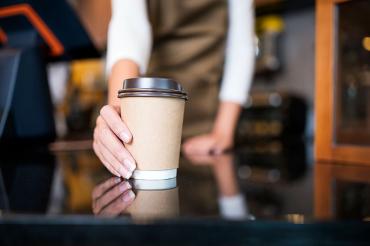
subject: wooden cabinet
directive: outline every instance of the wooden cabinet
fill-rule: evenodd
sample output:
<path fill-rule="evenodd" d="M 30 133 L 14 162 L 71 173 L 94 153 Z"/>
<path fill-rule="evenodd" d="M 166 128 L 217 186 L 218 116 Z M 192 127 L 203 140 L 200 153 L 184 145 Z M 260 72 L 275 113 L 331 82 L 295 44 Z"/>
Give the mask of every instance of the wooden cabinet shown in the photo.
<path fill-rule="evenodd" d="M 317 0 L 316 5 L 316 87 L 315 104 L 316 112 L 315 155 L 317 161 L 324 161 L 370 165 L 370 24 L 370 0 L 354 0 L 350 1 L 338 0 Z"/>
<path fill-rule="evenodd" d="M 316 163 L 314 172 L 315 176 L 314 183 L 314 214 L 316 219 L 346 219 L 345 210 L 344 208 L 346 203 L 343 198 L 343 196 L 350 200 L 351 206 L 355 204 L 357 205 L 353 212 L 356 212 L 356 219 L 360 218 L 363 219 L 368 218 L 368 193 L 370 185 L 370 167 L 358 165 L 340 165 L 321 163 Z M 363 192 L 349 192 L 348 187 L 352 186 L 361 186 Z"/>

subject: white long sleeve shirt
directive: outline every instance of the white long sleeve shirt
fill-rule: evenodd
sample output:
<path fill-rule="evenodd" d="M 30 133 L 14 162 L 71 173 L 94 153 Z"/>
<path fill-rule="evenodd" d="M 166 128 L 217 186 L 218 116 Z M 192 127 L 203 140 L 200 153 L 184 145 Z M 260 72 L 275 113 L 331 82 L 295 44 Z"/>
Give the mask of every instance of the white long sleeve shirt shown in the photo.
<path fill-rule="evenodd" d="M 241 104 L 245 104 L 251 83 L 253 74 L 254 58 L 254 16 L 252 0 L 228 0 L 228 10 L 229 22 L 226 44 L 224 68 L 219 97 L 221 101 L 235 102 Z M 140 73 L 145 74 L 149 63 L 152 44 L 152 36 L 151 27 L 147 12 L 146 0 L 112 0 L 112 15 L 108 32 L 107 67 L 107 73 L 109 73 L 112 66 L 120 59 L 130 59 L 139 65 Z"/>

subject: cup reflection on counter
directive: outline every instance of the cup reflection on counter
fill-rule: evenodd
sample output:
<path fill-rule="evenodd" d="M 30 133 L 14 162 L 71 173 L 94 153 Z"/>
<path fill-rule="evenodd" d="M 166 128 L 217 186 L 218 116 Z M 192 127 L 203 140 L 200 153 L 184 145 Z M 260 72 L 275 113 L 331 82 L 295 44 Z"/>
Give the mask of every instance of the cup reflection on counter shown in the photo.
<path fill-rule="evenodd" d="M 92 195 L 93 201 L 92 207 L 95 215 L 107 217 L 114 217 L 123 214 L 129 214 L 134 219 L 152 220 L 153 219 L 164 219 L 176 217 L 179 215 L 179 198 L 176 178 L 164 180 L 135 180 L 129 181 L 114 177 L 112 177 L 94 188 Z"/>
<path fill-rule="evenodd" d="M 235 171 L 234 160 L 234 155 L 229 153 L 219 155 L 195 155 L 185 156 L 195 165 L 206 165 L 211 167 L 217 184 L 219 194 L 218 199 L 219 211 L 221 216 L 226 219 L 234 220 L 245 219 L 245 218 L 254 219 L 254 217 L 249 214 L 248 208 L 245 196 L 241 193 L 237 179 Z"/>
<path fill-rule="evenodd" d="M 179 215 L 179 199 L 178 188 L 176 185 L 176 178 L 171 179 L 163 180 L 133 180 L 133 185 L 136 191 L 136 198 L 130 207 L 129 205 L 127 212 L 128 211 L 133 218 L 142 219 L 164 219 L 178 217 Z"/>

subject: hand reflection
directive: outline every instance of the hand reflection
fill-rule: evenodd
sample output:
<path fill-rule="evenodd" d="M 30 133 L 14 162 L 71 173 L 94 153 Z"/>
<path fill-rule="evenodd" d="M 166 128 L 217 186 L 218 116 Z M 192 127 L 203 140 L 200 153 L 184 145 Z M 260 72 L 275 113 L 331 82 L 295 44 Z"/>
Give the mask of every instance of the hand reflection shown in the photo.
<path fill-rule="evenodd" d="M 124 211 L 131 205 L 135 198 L 135 195 L 129 182 L 116 177 L 113 177 L 95 187 L 92 193 L 92 201 L 93 199 L 92 209 L 94 214 L 106 216 L 113 217 L 118 215 Z"/>
<path fill-rule="evenodd" d="M 187 155 L 186 157 L 195 165 L 211 165 L 216 179 L 220 195 L 228 197 L 229 196 L 233 196 L 239 193 L 239 188 L 237 183 L 237 179 L 235 174 L 234 163 L 234 155 L 230 154 L 214 155 Z"/>
<path fill-rule="evenodd" d="M 248 209 L 245 197 L 240 191 L 240 189 L 237 180 L 234 163 L 234 155 L 230 153 L 226 154 L 218 155 L 186 155 L 187 159 L 188 159 L 195 165 L 207 165 L 211 166 L 217 183 L 219 195 L 218 200 L 220 212 L 223 217 L 230 219 L 240 219 L 244 218 L 248 216 Z"/>
<path fill-rule="evenodd" d="M 218 156 L 212 155 L 186 155 L 185 153 L 185 157 L 192 163 L 190 164 L 197 165 L 212 165 L 218 162 L 214 159 Z"/>
<path fill-rule="evenodd" d="M 214 168 L 219 169 L 223 167 L 233 171 L 234 169 L 234 155 L 230 153 L 224 153 L 226 154 L 214 155 L 210 155 L 212 154 L 206 155 L 185 155 L 186 158 L 194 165 L 205 165 L 214 166 Z"/>

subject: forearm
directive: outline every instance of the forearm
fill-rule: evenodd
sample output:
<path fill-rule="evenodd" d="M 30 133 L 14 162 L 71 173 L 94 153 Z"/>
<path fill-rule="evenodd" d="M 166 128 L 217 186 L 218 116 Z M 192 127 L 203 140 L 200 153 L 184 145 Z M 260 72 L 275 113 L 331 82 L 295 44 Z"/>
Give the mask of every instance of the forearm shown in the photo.
<path fill-rule="evenodd" d="M 229 16 L 229 26 L 227 35 L 226 50 L 224 68 L 219 98 L 221 102 L 219 108 L 213 131 L 220 132 L 228 137 L 229 139 L 234 137 L 235 130 L 242 106 L 246 102 L 253 77 L 254 57 L 254 19 L 253 0 L 247 0 L 242 1 L 236 0 L 229 0 L 228 12 Z"/>
<path fill-rule="evenodd" d="M 234 137 L 235 130 L 237 125 L 240 113 L 242 108 L 240 104 L 231 102 L 223 101 L 222 101 L 219 106 L 216 118 L 213 129 L 213 133 L 222 136 L 226 138 L 231 139 Z"/>
<path fill-rule="evenodd" d="M 122 89 L 122 84 L 124 80 L 129 78 L 138 77 L 139 75 L 139 67 L 136 63 L 131 60 L 127 59 L 121 59 L 112 66 L 110 77 L 109 75 L 108 90 L 108 104 L 114 106 L 119 106 L 120 104 L 119 100 L 117 97 L 118 90 Z"/>

